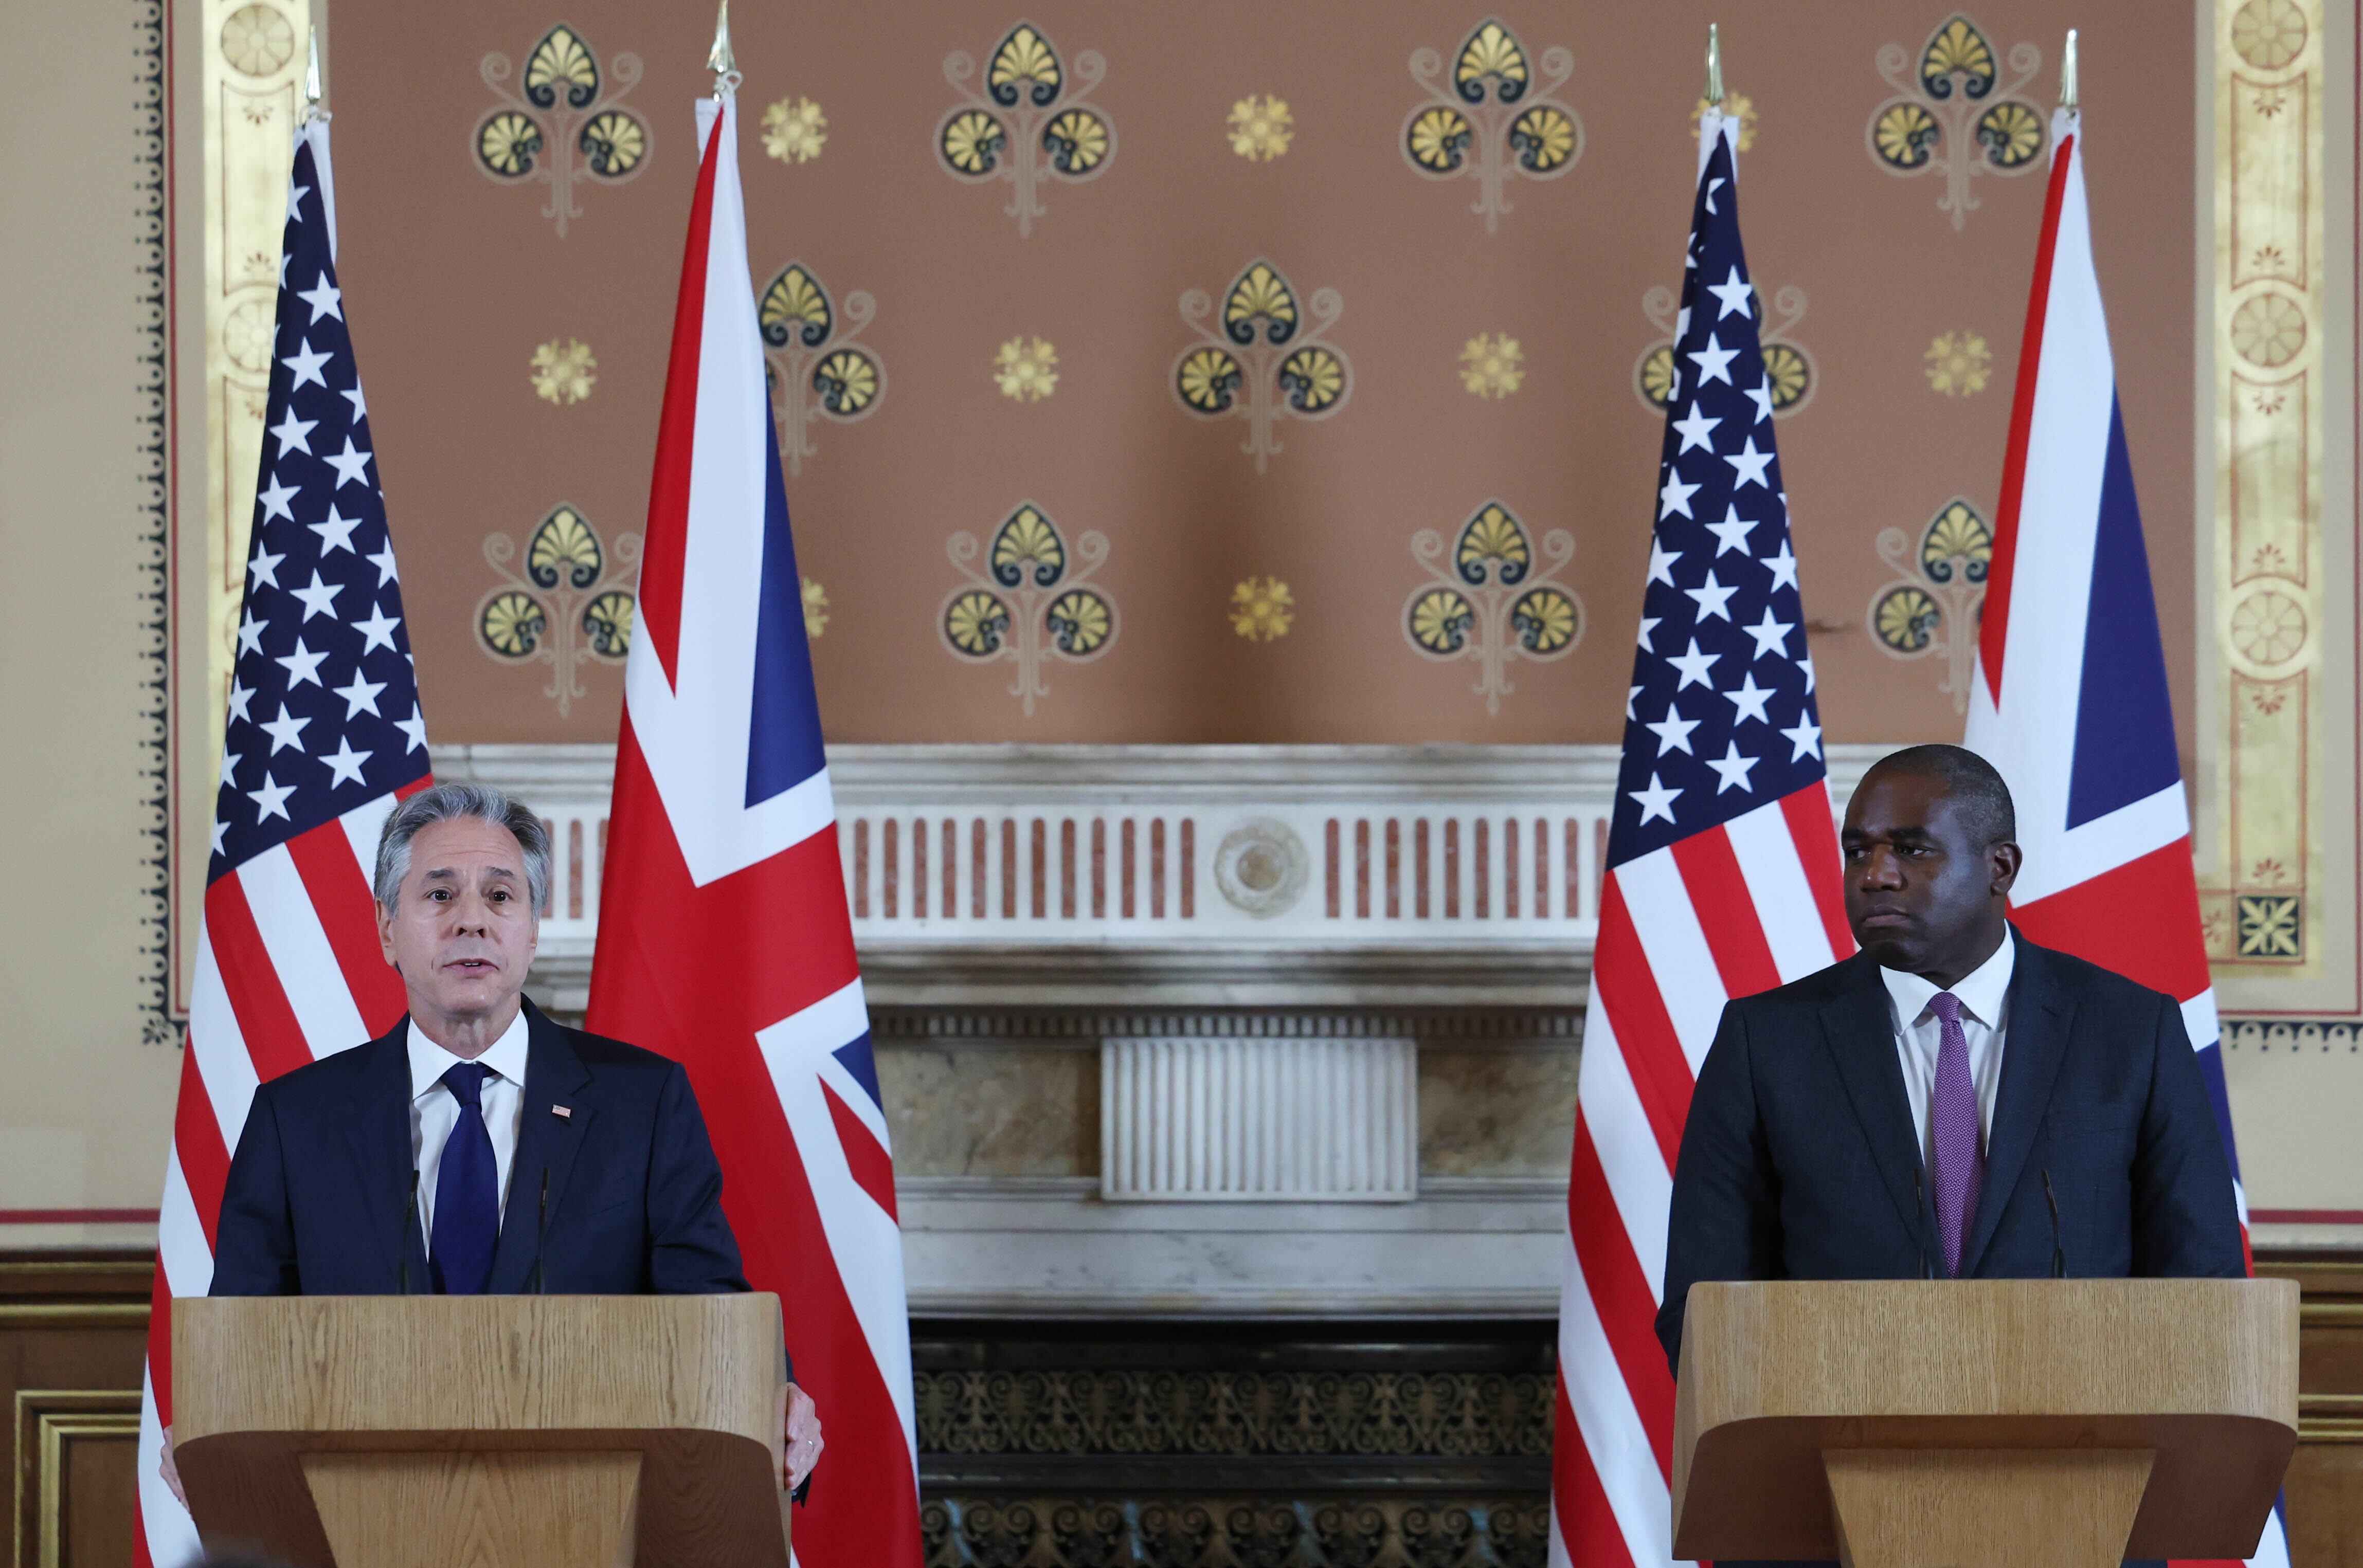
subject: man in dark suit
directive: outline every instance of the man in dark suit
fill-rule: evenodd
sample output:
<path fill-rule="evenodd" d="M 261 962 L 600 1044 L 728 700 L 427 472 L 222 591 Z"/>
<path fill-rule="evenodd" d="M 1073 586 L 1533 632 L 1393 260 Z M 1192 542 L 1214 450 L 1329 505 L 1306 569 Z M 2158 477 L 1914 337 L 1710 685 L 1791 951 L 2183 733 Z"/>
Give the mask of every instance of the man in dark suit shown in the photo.
<path fill-rule="evenodd" d="M 722 1176 L 684 1068 L 671 1059 L 555 1023 L 522 996 L 549 884 L 549 843 L 538 817 L 485 785 L 447 782 L 416 795 L 391 812 L 381 837 L 374 882 L 383 953 L 403 977 L 410 1011 L 384 1036 L 287 1073 L 257 1089 L 229 1168 L 216 1242 L 212 1296 L 500 1293 L 693 1294 L 749 1289 L 721 1200 Z M 813 1401 L 790 1383 L 785 1396 L 785 1484 L 801 1487 L 823 1445 Z M 177 1495 L 168 1430 L 162 1466 Z"/>
<path fill-rule="evenodd" d="M 1729 1003 L 1697 1082 L 1674 1175 L 1659 1338 L 1677 1366 L 1688 1289 L 1698 1280 L 2182 1276 L 2241 1276 L 2247 1270 L 2229 1168 L 2176 999 L 2017 935 L 2005 920 L 2006 900 L 2022 860 L 2009 791 L 1991 766 L 1962 747 L 1927 745 L 1895 753 L 1873 767 L 1852 797 L 1842 834 L 1846 901 L 1859 954 L 1786 987 Z"/>

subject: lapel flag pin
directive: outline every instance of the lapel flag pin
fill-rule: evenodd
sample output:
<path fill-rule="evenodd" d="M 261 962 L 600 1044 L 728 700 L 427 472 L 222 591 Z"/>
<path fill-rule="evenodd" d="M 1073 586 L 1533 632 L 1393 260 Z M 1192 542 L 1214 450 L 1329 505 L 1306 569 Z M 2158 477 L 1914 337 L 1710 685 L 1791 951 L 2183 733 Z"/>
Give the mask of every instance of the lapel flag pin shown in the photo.
<path fill-rule="evenodd" d="M 571 1120 L 571 1109 L 565 1106 L 554 1104 L 551 1108 L 553 1114 L 562 1119 Z"/>

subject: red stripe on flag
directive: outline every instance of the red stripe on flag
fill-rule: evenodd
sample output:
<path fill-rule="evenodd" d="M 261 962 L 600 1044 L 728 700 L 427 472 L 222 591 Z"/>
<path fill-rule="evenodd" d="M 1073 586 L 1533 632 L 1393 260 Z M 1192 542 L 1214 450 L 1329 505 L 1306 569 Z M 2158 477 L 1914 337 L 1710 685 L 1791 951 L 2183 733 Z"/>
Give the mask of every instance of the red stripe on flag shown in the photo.
<path fill-rule="evenodd" d="M 1670 846 L 1671 854 L 1727 997 L 1736 999 L 1777 988 L 1781 979 L 1747 884 L 1724 827 L 1717 825 L 1676 841 Z"/>
<path fill-rule="evenodd" d="M 2011 918 L 2031 941 L 2068 952 L 2184 1001 L 2196 996 L 2212 984 L 2199 917 L 2194 869 L 2189 840 L 2184 837 L 2046 898 L 2011 908 Z"/>
<path fill-rule="evenodd" d="M 204 1231 L 208 1252 L 214 1248 L 230 1154 L 222 1135 L 218 1116 L 201 1077 L 195 1051 L 184 1048 L 182 1078 L 175 1110 L 172 1156 L 178 1160 L 193 1204 Z"/>
<path fill-rule="evenodd" d="M 685 567 L 705 290 L 716 160 L 720 138 L 733 113 L 727 105 L 709 132 L 695 183 L 660 417 L 638 598 L 637 624 L 657 657 L 669 686 L 673 682 Z"/>
<path fill-rule="evenodd" d="M 1555 1393 L 1554 1453 L 1551 1503 L 1569 1561 L 1584 1568 L 1633 1568 L 1632 1553 L 1599 1479 L 1595 1463 L 1573 1415 L 1562 1367 Z"/>
<path fill-rule="evenodd" d="M 888 1215 L 898 1219 L 892 1158 L 872 1132 L 825 1080 L 820 1087 L 853 1179 Z"/>
<path fill-rule="evenodd" d="M 1817 782 L 1781 798 L 1780 803 L 1835 958 L 1842 960 L 1855 953 L 1857 945 L 1845 911 L 1842 856 L 1825 780 Z"/>
<path fill-rule="evenodd" d="M 259 1078 L 267 1081 L 314 1059 L 257 926 L 237 872 L 216 878 L 207 888 L 204 900 L 205 931 L 227 995 Z"/>
<path fill-rule="evenodd" d="M 1636 1092 L 1670 1172 L 1675 1164 L 1694 1080 L 1613 870 L 1605 881 L 1591 983 L 1608 1019 Z"/>
<path fill-rule="evenodd" d="M 288 848 L 354 1002 L 372 1037 L 386 1032 L 406 1010 L 405 990 L 398 974 L 384 959 L 378 935 L 375 900 L 341 821 L 332 821 L 289 840 Z"/>
<path fill-rule="evenodd" d="M 1655 1332 L 1657 1302 L 1614 1201 L 1582 1110 L 1579 1107 L 1569 1198 L 1569 1228 L 1585 1283 L 1663 1477 L 1670 1486 L 1675 1388 L 1663 1348 Z"/>
<path fill-rule="evenodd" d="M 2065 190 L 2076 141 L 2073 135 L 2061 139 L 2054 150 L 2022 343 L 1980 635 L 1980 664 L 1992 701 L 1999 706 L 2017 532 L 2024 494 L 2026 460 L 2047 310 L 2047 298 Z"/>

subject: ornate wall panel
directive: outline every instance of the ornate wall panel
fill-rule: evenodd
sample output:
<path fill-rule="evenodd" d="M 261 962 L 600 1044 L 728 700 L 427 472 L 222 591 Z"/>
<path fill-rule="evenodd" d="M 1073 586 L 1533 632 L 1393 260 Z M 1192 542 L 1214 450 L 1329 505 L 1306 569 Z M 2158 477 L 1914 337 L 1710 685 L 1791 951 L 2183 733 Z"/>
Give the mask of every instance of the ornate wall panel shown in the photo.
<path fill-rule="evenodd" d="M 176 345 L 176 401 L 185 429 L 176 473 L 172 552 L 180 563 L 174 573 L 173 699 L 169 735 L 173 844 L 171 858 L 168 1011 L 184 1016 L 211 808 L 224 742 L 223 727 L 261 447 L 290 155 L 304 97 L 313 7 L 309 0 L 172 0 L 175 27 L 197 35 L 176 60 L 176 88 L 197 107 L 175 119 L 174 162 L 198 171 L 196 210 L 180 219 L 174 295 L 178 309 L 201 326 L 196 344 L 184 334 Z"/>
<path fill-rule="evenodd" d="M 2212 124 L 2212 265 L 2203 319 L 2202 433 L 2211 450 L 2201 493 L 2199 685 L 2198 842 L 2208 944 L 2228 1011 L 2354 1015 L 2363 1005 L 2357 985 L 2353 422 L 2353 167 L 2351 138 L 2356 64 L 2352 6 L 2338 0 L 2215 0 L 2205 77 Z"/>

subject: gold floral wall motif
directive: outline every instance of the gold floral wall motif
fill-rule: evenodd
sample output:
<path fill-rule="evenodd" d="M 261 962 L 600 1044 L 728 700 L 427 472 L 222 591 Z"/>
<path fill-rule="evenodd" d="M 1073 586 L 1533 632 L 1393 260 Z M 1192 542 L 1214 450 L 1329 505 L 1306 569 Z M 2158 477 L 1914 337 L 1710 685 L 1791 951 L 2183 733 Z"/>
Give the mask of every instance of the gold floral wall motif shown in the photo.
<path fill-rule="evenodd" d="M 2020 176 L 2042 168 L 2048 138 L 2047 116 L 2036 105 L 2018 95 L 2040 71 L 2044 53 L 2032 43 L 2021 42 L 2008 52 L 2006 83 L 1987 34 L 1965 15 L 1955 14 L 1937 25 L 1915 57 L 1901 44 L 1886 44 L 1877 52 L 1877 69 L 1895 93 L 1875 108 L 1866 128 L 1866 142 L 1874 163 L 1890 174 L 1908 178 L 1940 171 L 1945 183 L 1936 206 L 1950 215 L 1957 233 L 1980 204 L 1969 186 L 1973 176 Z"/>
<path fill-rule="evenodd" d="M 1785 418 L 1803 411 L 1819 382 L 1817 366 L 1811 351 L 1790 337 L 1807 311 L 1805 292 L 1791 284 L 1777 291 L 1772 300 L 1781 317 L 1777 324 L 1768 322 L 1760 292 L 1751 289 L 1749 304 L 1758 326 L 1766 386 L 1771 391 L 1773 417 Z M 1655 285 L 1643 295 L 1642 310 L 1661 336 L 1645 347 L 1635 364 L 1632 380 L 1634 392 L 1647 412 L 1662 418 L 1677 384 L 1674 353 L 1678 336 L 1679 300 L 1673 290 Z"/>
<path fill-rule="evenodd" d="M 1573 650 L 1585 631 L 1586 616 L 1580 598 L 1559 577 L 1575 552 L 1573 536 L 1557 528 L 1543 535 L 1542 552 L 1548 565 L 1537 574 L 1535 551 L 1525 525 L 1497 499 L 1482 504 L 1461 527 L 1448 554 L 1444 538 L 1434 529 L 1420 529 L 1412 539 L 1412 551 L 1430 579 L 1413 590 L 1403 604 L 1403 634 L 1415 654 L 1436 662 L 1475 661 L 1481 672 L 1470 690 L 1484 698 L 1488 714 L 1499 713 L 1501 698 L 1515 690 L 1504 668 L 1515 660 L 1544 662 L 1562 658 Z"/>
<path fill-rule="evenodd" d="M 1410 57 L 1410 74 L 1428 97 L 1405 118 L 1398 139 L 1403 157 L 1416 173 L 1432 180 L 1475 179 L 1480 190 L 1470 210 L 1484 218 L 1488 234 L 1497 233 L 1501 215 L 1514 207 L 1503 191 L 1508 179 L 1551 180 L 1565 174 L 1581 159 L 1584 143 L 1581 121 L 1573 109 L 1553 96 L 1573 72 L 1572 53 L 1561 47 L 1547 48 L 1540 56 L 1541 82 L 1523 44 L 1498 20 L 1488 18 L 1473 29 L 1457 53 L 1448 77 L 1444 60 L 1434 49 L 1422 47 Z"/>
<path fill-rule="evenodd" d="M 493 534 L 484 540 L 483 554 L 502 581 L 483 592 L 472 623 L 479 648 L 497 663 L 548 663 L 554 672 L 544 694 L 555 701 L 562 716 L 586 693 L 579 671 L 590 660 L 620 665 L 628 655 L 641 537 L 637 532 L 616 536 L 612 560 L 596 530 L 575 506 L 560 502 L 538 524 L 527 540 L 522 571 L 514 566 L 518 547 L 507 534 Z"/>
<path fill-rule="evenodd" d="M 801 164 L 818 158 L 826 146 L 827 119 L 820 105 L 805 96 L 783 97 L 768 105 L 761 119 L 762 144 L 768 156 L 783 163 Z"/>
<path fill-rule="evenodd" d="M 500 102 L 481 116 L 471 138 L 471 153 L 481 173 L 498 183 L 544 183 L 550 190 L 543 215 L 554 218 L 558 236 L 563 239 L 571 221 L 582 215 L 575 193 L 579 182 L 616 184 L 634 179 L 645 167 L 653 144 L 649 128 L 636 112 L 621 105 L 643 72 L 636 53 L 617 53 L 605 72 L 588 41 L 571 27 L 561 23 L 550 28 L 527 54 L 519 88 L 506 85 L 516 69 L 507 54 L 489 51 L 480 61 L 480 75 Z"/>
<path fill-rule="evenodd" d="M 1904 660 L 1934 658 L 1945 668 L 1938 689 L 1950 696 L 1956 712 L 1966 713 L 1977 652 L 1977 637 L 1993 543 L 1991 526 L 1974 504 L 1958 495 L 1940 506 L 1914 540 L 1901 528 L 1883 529 L 1877 541 L 1878 553 L 1897 577 L 1872 591 L 1866 615 L 1866 635 L 1889 657 Z"/>
<path fill-rule="evenodd" d="M 1276 96 L 1250 94 L 1235 103 L 1226 118 L 1226 133 L 1234 154 L 1251 162 L 1272 162 L 1285 155 L 1294 134 L 1292 114 L 1286 103 Z"/>
<path fill-rule="evenodd" d="M 946 647 L 956 658 L 973 663 L 1015 662 L 1019 671 L 1009 690 L 1029 717 L 1049 689 L 1040 674 L 1045 658 L 1078 664 L 1097 659 L 1114 646 L 1120 629 L 1116 604 L 1106 590 L 1091 582 L 1109 553 L 1105 536 L 1092 530 L 1078 536 L 1071 558 L 1063 534 L 1046 513 L 1031 501 L 1020 503 L 993 535 L 982 570 L 974 566 L 981 549 L 974 535 L 958 531 L 948 540 L 948 554 L 967 582 L 947 594 L 937 621 Z"/>
<path fill-rule="evenodd" d="M 2213 528 L 2201 531 L 2200 767 L 2195 782 L 2203 922 L 2227 1008 L 2357 1007 L 2357 978 L 2352 972 L 2357 894 L 2351 856 L 2325 853 L 2355 820 L 2355 776 L 2331 760 L 2347 754 L 2355 709 L 2351 613 L 2325 596 L 2332 548 L 2324 525 L 2326 422 L 2352 385 L 2333 370 L 2325 232 L 2330 197 L 2324 140 L 2331 92 L 2322 0 L 2215 0 L 2213 17 L 2213 221 L 2211 424 L 2201 428 L 2213 447 Z M 2340 544 L 2342 571 L 2353 573 L 2351 545 Z"/>
<path fill-rule="evenodd" d="M 765 346 L 766 371 L 782 451 L 791 475 L 801 475 L 804 460 L 818 452 L 811 433 L 818 420 L 848 425 L 869 417 L 884 398 L 885 370 L 875 352 L 855 341 L 875 315 L 875 299 L 864 290 L 849 292 L 840 313 L 816 274 L 800 261 L 791 261 L 766 286 L 759 303 L 759 324 Z"/>
<path fill-rule="evenodd" d="M 979 73 L 974 57 L 961 50 L 945 58 L 944 76 L 963 99 L 938 124 L 934 143 L 941 166 L 955 179 L 971 182 L 1008 182 L 1015 187 L 1006 212 L 1017 220 L 1021 237 L 1029 236 L 1034 220 L 1048 214 L 1040 188 L 1048 179 L 1071 182 L 1093 179 L 1104 173 L 1117 151 L 1115 127 L 1104 112 L 1086 100 L 1105 75 L 1105 59 L 1094 50 L 1075 55 L 1071 75 L 1049 39 L 1030 22 L 1019 22 L 1004 39 L 986 63 L 982 92 L 971 84 Z"/>
<path fill-rule="evenodd" d="M 1332 288 L 1316 289 L 1303 305 L 1292 284 L 1268 260 L 1259 258 L 1245 268 L 1226 295 L 1219 313 L 1206 293 L 1190 289 L 1180 297 L 1180 314 L 1201 339 L 1176 358 L 1169 381 L 1183 412 L 1204 420 L 1245 419 L 1250 433 L 1239 450 L 1253 457 L 1258 475 L 1266 473 L 1270 458 L 1283 449 L 1272 428 L 1279 419 L 1326 420 L 1344 407 L 1352 392 L 1351 362 L 1325 336 L 1342 315 L 1342 296 Z"/>

